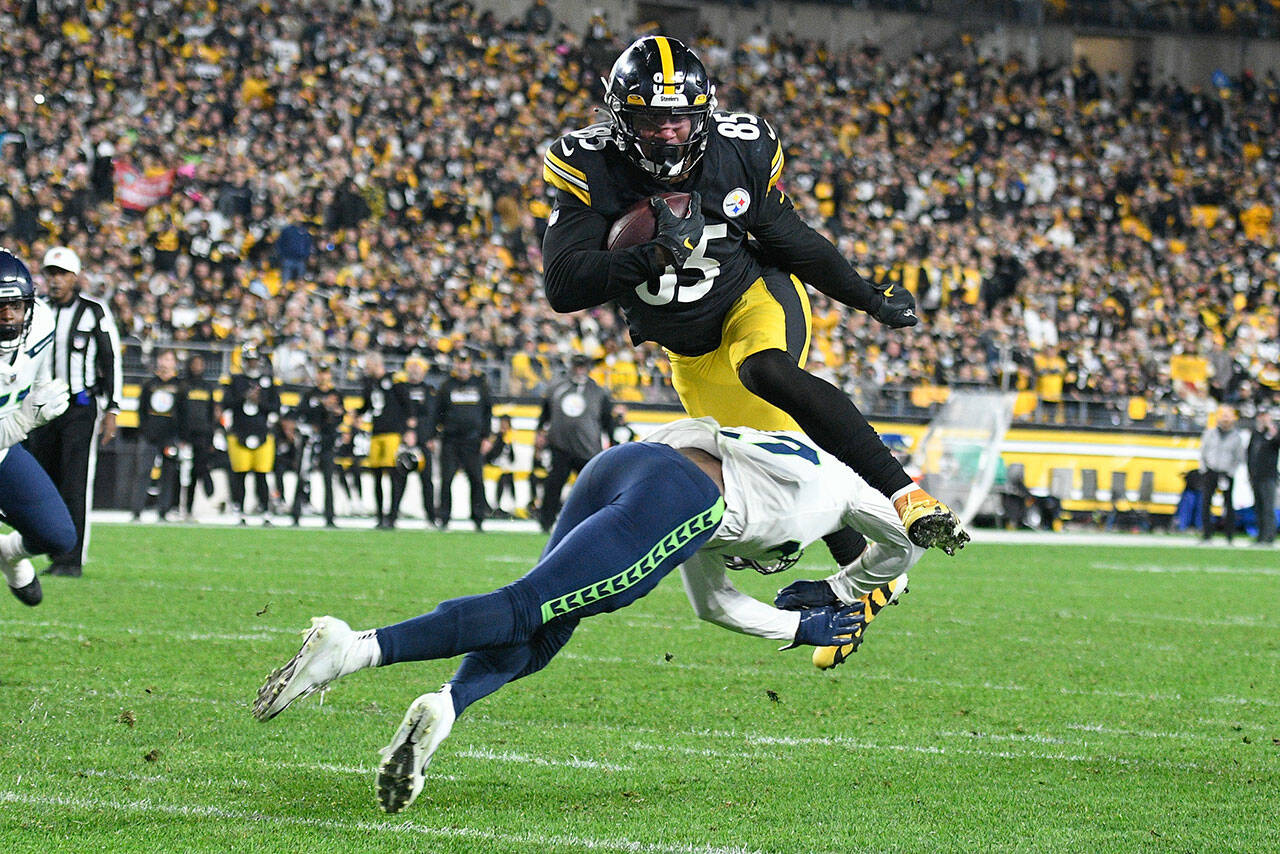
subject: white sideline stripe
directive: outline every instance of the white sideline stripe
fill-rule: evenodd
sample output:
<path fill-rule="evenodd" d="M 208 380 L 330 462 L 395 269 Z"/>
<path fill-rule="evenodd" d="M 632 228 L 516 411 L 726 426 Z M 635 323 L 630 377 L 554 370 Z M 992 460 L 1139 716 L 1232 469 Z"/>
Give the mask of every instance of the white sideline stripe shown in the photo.
<path fill-rule="evenodd" d="M 1227 728 L 1240 727 L 1232 732 L 1217 734 L 1165 731 L 1133 730 L 1108 727 L 1101 724 L 1075 724 L 1067 723 L 1064 728 L 1075 731 L 1133 738 L 1165 740 L 1173 739 L 1207 741 L 1218 743 L 1234 740 L 1239 737 L 1238 733 L 1247 729 L 1256 732 L 1266 731 L 1266 727 L 1254 725 L 1234 724 L 1219 724 Z M 1199 723 L 1209 723 L 1204 720 Z"/>
<path fill-rule="evenodd" d="M 180 632 L 128 626 L 91 626 L 78 623 L 54 620 L 27 621 L 29 620 L 0 619 L 0 627 L 22 627 L 63 629 L 92 634 L 104 634 L 113 633 L 139 637 L 143 636 L 182 640 L 236 640 L 253 641 L 270 640 L 279 635 L 293 635 L 301 638 L 305 636 L 307 629 L 273 627 L 267 626 L 257 627 L 253 632 L 237 633 L 214 633 Z"/>
<path fill-rule="evenodd" d="M 561 834 L 550 836 L 528 833 L 505 833 L 475 828 L 437 827 L 411 822 L 402 823 L 392 820 L 380 822 L 265 815 L 259 812 L 227 809 L 208 805 L 164 803 L 149 799 L 123 800 L 36 795 L 12 791 L 0 791 L 0 803 L 13 803 L 41 807 L 54 807 L 87 810 L 111 810 L 182 817 L 209 818 L 241 822 L 252 825 L 269 825 L 349 832 L 388 833 L 397 835 L 414 834 L 425 837 L 477 840 L 523 846 L 530 850 L 539 850 L 554 846 L 590 850 L 637 852 L 644 854 L 763 854 L 752 849 L 701 845 L 675 845 L 618 838 L 608 839 Z"/>
<path fill-rule="evenodd" d="M 75 777 L 92 777 L 108 779 L 116 779 L 147 783 L 155 783 L 162 782 L 171 783 L 180 782 L 187 784 L 194 782 L 202 784 L 229 785 L 244 787 L 252 786 L 264 790 L 268 787 L 262 782 L 251 782 L 241 778 L 221 778 L 217 780 L 173 774 L 147 775 L 134 772 L 128 772 L 91 768 L 74 771 Z"/>
<path fill-rule="evenodd" d="M 996 759 L 1079 762 L 1104 762 L 1137 767 L 1160 767 L 1178 770 L 1206 770 L 1199 763 L 1177 763 L 1153 759 L 1139 759 L 1109 755 L 1062 754 L 1031 751 L 1021 752 L 923 745 L 908 745 L 867 742 L 840 737 L 820 737 L 804 738 L 786 737 L 768 738 L 758 737 L 749 739 L 749 743 L 765 746 L 826 746 L 848 748 L 854 750 L 888 751 L 932 755 L 961 755 L 987 757 Z M 640 750 L 673 752 L 710 758 L 737 759 L 761 759 L 763 754 L 738 751 L 726 751 L 713 748 L 690 748 L 636 742 L 629 745 L 632 750 Z"/>
<path fill-rule="evenodd" d="M 1250 568 L 1204 565 L 1167 565 L 1100 563 L 1091 563 L 1088 568 L 1113 571 L 1122 571 L 1157 574 L 1173 574 L 1186 573 L 1280 577 L 1280 569 L 1258 567 Z"/>
<path fill-rule="evenodd" d="M 632 766 L 582 759 L 573 756 L 567 760 L 554 760 L 506 751 L 495 751 L 489 748 L 465 748 L 452 754 L 464 758 L 501 761 L 548 767 L 580 768 L 597 770 L 618 771 L 632 770 Z"/>
<path fill-rule="evenodd" d="M 265 629 L 258 632 L 248 633 L 209 633 L 162 631 L 129 627 L 118 627 L 112 626 L 92 627 L 80 624 L 48 621 L 0 620 L 0 626 L 7 630 L 17 628 L 28 628 L 37 629 L 44 628 L 65 629 L 82 633 L 74 636 L 62 634 L 56 632 L 43 635 L 41 639 L 65 639 L 82 641 L 86 639 L 85 634 L 122 634 L 138 637 L 144 636 L 169 639 L 193 641 L 205 640 L 234 641 L 264 641 L 273 639 L 273 633 Z"/>
<path fill-rule="evenodd" d="M 155 589 L 169 589 L 208 593 L 221 593 L 300 598 L 321 595 L 323 591 L 318 588 L 306 590 L 271 588 L 224 586 L 226 585 L 189 584 L 161 581 L 153 579 L 141 579 L 125 577 L 106 576 L 100 578 L 95 576 L 95 582 L 117 583 L 129 587 L 143 587 Z M 355 601 L 362 600 L 366 601 L 371 598 L 364 594 L 344 594 L 342 599 Z"/>

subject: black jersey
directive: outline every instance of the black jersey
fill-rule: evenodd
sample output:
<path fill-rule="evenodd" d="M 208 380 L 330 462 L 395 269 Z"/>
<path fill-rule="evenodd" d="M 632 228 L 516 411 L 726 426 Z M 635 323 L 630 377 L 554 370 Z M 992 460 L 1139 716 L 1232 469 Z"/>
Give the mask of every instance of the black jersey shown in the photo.
<path fill-rule="evenodd" d="M 365 377 L 363 389 L 363 403 L 358 412 L 371 418 L 371 432 L 376 435 L 380 434 L 405 432 L 408 420 L 413 417 L 409 395 L 409 389 L 406 383 L 396 381 L 392 375 L 388 374 L 377 379 Z"/>
<path fill-rule="evenodd" d="M 799 220 L 788 197 L 777 187 L 785 159 L 777 134 L 764 119 L 748 113 L 715 112 L 705 154 L 690 177 L 676 184 L 661 182 L 633 166 L 613 141 L 609 123 L 596 124 L 562 137 L 550 146 L 544 158 L 544 177 L 556 190 L 556 202 L 544 240 L 545 287 L 554 310 L 572 311 L 614 300 L 624 309 L 634 343 L 651 340 L 681 355 L 700 355 L 719 347 L 723 320 L 734 301 L 765 273 L 765 266 L 745 247 L 748 233 L 763 245 L 770 263 L 776 263 L 849 304 L 865 310 L 878 301 L 876 295 L 829 242 Z M 706 225 L 695 251 L 680 269 L 661 266 L 650 244 L 612 252 L 602 251 L 610 225 L 640 200 L 671 190 L 700 193 Z"/>
<path fill-rule="evenodd" d="M 278 391 L 273 377 L 267 373 L 253 378 L 242 373 L 230 376 L 228 389 L 223 398 L 223 410 L 229 413 L 231 421 L 228 432 L 238 438 L 246 447 L 255 448 L 263 443 L 278 419 L 281 407 Z"/>
<path fill-rule="evenodd" d="M 429 426 L 434 423 L 437 406 L 437 387 L 433 384 L 425 380 L 417 383 L 406 382 L 411 416 L 416 419 L 418 444 L 423 447 L 431 438 L 426 431 Z"/>
<path fill-rule="evenodd" d="M 154 375 L 143 385 L 139 398 L 139 428 L 144 437 L 153 444 L 164 445 L 176 440 L 179 434 L 182 396 L 182 381 L 176 377 L 166 380 Z"/>

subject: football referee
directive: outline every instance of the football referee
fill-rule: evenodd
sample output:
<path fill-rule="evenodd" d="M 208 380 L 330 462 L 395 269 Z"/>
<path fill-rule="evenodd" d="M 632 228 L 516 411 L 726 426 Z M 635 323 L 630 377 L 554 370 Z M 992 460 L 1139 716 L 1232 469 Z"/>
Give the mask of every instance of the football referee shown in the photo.
<path fill-rule="evenodd" d="M 52 365 L 55 378 L 67 381 L 71 399 L 67 412 L 30 434 L 27 445 L 57 487 L 72 516 L 78 537 L 74 550 L 55 556 L 46 574 L 80 577 L 89 541 L 88 513 L 91 507 L 93 483 L 98 444 L 107 444 L 114 436 L 121 397 L 121 351 L 115 322 L 105 302 L 81 293 L 81 261 L 71 248 L 62 246 L 51 248 L 42 259 L 48 304 L 55 317 L 56 326 L 52 352 Z"/>

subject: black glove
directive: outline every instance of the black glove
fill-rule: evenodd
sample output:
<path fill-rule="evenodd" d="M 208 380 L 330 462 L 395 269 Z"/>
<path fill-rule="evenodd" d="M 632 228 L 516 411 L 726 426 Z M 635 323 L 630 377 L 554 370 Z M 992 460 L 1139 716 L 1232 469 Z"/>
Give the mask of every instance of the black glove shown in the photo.
<path fill-rule="evenodd" d="M 865 623 L 861 602 L 853 605 L 837 609 L 829 606 L 802 611 L 794 641 L 789 645 L 780 649 L 789 649 L 801 645 L 826 646 L 839 646 L 849 643 L 853 635 L 860 632 Z"/>
<path fill-rule="evenodd" d="M 775 597 L 774 607 L 784 610 L 799 611 L 827 606 L 839 606 L 843 604 L 835 595 L 829 583 L 825 580 L 798 580 L 779 590 Z"/>
<path fill-rule="evenodd" d="M 873 285 L 874 289 L 883 297 L 882 304 L 871 313 L 878 321 L 892 328 L 902 328 L 916 325 L 918 321 L 915 311 L 915 300 L 911 292 L 899 283 Z"/>
<path fill-rule="evenodd" d="M 671 254 L 675 267 L 682 268 L 701 239 L 705 218 L 701 210 L 701 194 L 695 191 L 690 194 L 689 209 L 685 217 L 677 217 L 667 203 L 661 196 L 652 197 L 649 201 L 655 215 L 656 231 L 654 242 Z"/>

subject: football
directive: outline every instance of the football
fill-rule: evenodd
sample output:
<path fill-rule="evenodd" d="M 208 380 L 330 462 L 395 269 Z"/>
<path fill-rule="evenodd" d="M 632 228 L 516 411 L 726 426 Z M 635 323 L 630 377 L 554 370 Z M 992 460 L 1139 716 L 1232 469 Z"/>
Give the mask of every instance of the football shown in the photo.
<path fill-rule="evenodd" d="M 656 233 L 656 219 L 647 197 L 635 204 L 613 224 L 606 241 L 606 248 L 610 250 L 630 248 L 653 240 Z M 670 192 L 661 194 L 676 215 L 682 217 L 687 215 L 690 197 L 687 193 Z"/>

